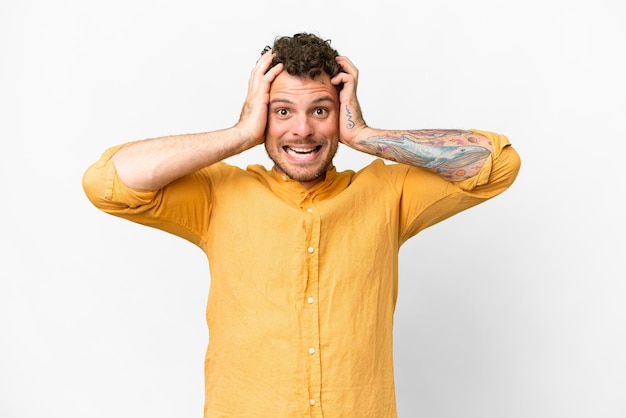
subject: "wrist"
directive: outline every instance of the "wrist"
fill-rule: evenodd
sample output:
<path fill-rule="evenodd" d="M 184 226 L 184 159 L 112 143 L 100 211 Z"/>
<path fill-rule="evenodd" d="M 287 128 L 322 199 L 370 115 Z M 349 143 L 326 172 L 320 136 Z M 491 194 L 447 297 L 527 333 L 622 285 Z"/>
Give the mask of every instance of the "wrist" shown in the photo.
<path fill-rule="evenodd" d="M 258 133 L 252 132 L 244 127 L 238 126 L 240 125 L 236 125 L 229 129 L 232 143 L 237 149 L 237 153 L 242 152 L 264 142 L 264 132 Z"/>
<path fill-rule="evenodd" d="M 357 126 L 347 130 L 348 135 L 346 135 L 342 138 L 342 142 L 351 147 L 356 148 L 360 148 L 360 142 L 374 135 L 375 130 L 367 126 L 363 122 L 363 125 L 359 127 Z"/>

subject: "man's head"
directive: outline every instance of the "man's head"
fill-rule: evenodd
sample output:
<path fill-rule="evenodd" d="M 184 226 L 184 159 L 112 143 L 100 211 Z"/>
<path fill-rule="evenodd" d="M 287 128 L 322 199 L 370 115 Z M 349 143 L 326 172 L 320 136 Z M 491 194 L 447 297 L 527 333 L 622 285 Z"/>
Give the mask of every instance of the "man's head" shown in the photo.
<path fill-rule="evenodd" d="M 315 78 L 321 74 L 326 73 L 331 78 L 341 72 L 343 68 L 335 61 L 338 54 L 337 50 L 330 46 L 330 40 L 324 40 L 315 35 L 306 33 L 299 33 L 292 36 L 285 36 L 276 38 L 272 50 L 275 55 L 272 61 L 270 68 L 279 63 L 283 63 L 285 71 L 292 76 Z"/>
<path fill-rule="evenodd" d="M 343 70 L 336 61 L 337 51 L 330 47 L 329 43 L 314 35 L 304 34 L 297 34 L 292 37 L 277 38 L 274 44 L 272 66 L 282 62 L 285 68 L 273 81 L 270 88 L 268 119 L 266 129 L 265 147 L 278 172 L 285 174 L 309 188 L 323 180 L 337 150 L 339 139 L 339 86 L 332 84 L 331 79 Z"/>

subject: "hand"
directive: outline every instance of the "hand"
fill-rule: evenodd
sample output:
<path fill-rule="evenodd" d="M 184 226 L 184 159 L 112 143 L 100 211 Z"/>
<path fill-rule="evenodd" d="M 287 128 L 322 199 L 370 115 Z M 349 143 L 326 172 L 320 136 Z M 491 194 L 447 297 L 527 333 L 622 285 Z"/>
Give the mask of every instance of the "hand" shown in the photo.
<path fill-rule="evenodd" d="M 332 78 L 331 82 L 335 85 L 343 83 L 343 87 L 339 94 L 340 106 L 339 130 L 340 132 L 340 142 L 350 146 L 355 143 L 359 135 L 367 126 L 363 118 L 361 110 L 356 94 L 358 79 L 358 70 L 350 60 L 344 56 L 340 56 L 335 59 L 341 66 L 343 71 Z"/>
<path fill-rule="evenodd" d="M 263 54 L 257 62 L 251 73 L 249 80 L 247 96 L 241 112 L 239 120 L 235 126 L 242 132 L 243 137 L 250 141 L 251 146 L 262 144 L 265 138 L 265 130 L 268 116 L 269 94 L 271 84 L 276 77 L 283 69 L 283 64 L 279 63 L 268 71 L 274 54 L 272 51 Z"/>

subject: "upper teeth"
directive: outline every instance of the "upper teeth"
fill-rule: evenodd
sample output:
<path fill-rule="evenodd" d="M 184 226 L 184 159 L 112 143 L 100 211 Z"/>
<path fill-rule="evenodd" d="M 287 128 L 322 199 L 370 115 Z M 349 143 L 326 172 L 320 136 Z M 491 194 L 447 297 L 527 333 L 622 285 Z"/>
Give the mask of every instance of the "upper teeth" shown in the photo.
<path fill-rule="evenodd" d="M 300 153 L 307 153 L 312 152 L 315 150 L 315 146 L 314 148 L 302 148 L 288 147 L 289 150 Z"/>

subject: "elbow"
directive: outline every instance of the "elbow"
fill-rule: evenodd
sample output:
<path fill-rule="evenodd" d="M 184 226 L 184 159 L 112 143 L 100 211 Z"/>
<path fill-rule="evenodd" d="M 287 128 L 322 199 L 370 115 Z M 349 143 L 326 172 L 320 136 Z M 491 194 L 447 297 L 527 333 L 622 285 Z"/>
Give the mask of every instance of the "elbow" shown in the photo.
<path fill-rule="evenodd" d="M 507 144 L 502 150 L 494 164 L 489 180 L 489 188 L 496 190 L 496 195 L 506 190 L 515 182 L 521 167 L 521 158 L 515 149 L 511 146 Z"/>
<path fill-rule="evenodd" d="M 516 179 L 521 168 L 521 157 L 513 147 L 509 145 L 504 148 L 502 152 L 506 154 L 506 161 L 505 168 L 506 175 L 504 176 L 508 181 L 507 188 L 512 185 L 515 180 Z"/>
<path fill-rule="evenodd" d="M 106 176 L 102 167 L 98 167 L 98 163 L 95 163 L 88 168 L 84 173 L 82 177 L 82 186 L 86 196 L 90 202 L 100 209 L 106 201 L 111 199 L 110 193 L 107 193 L 107 183 Z"/>

